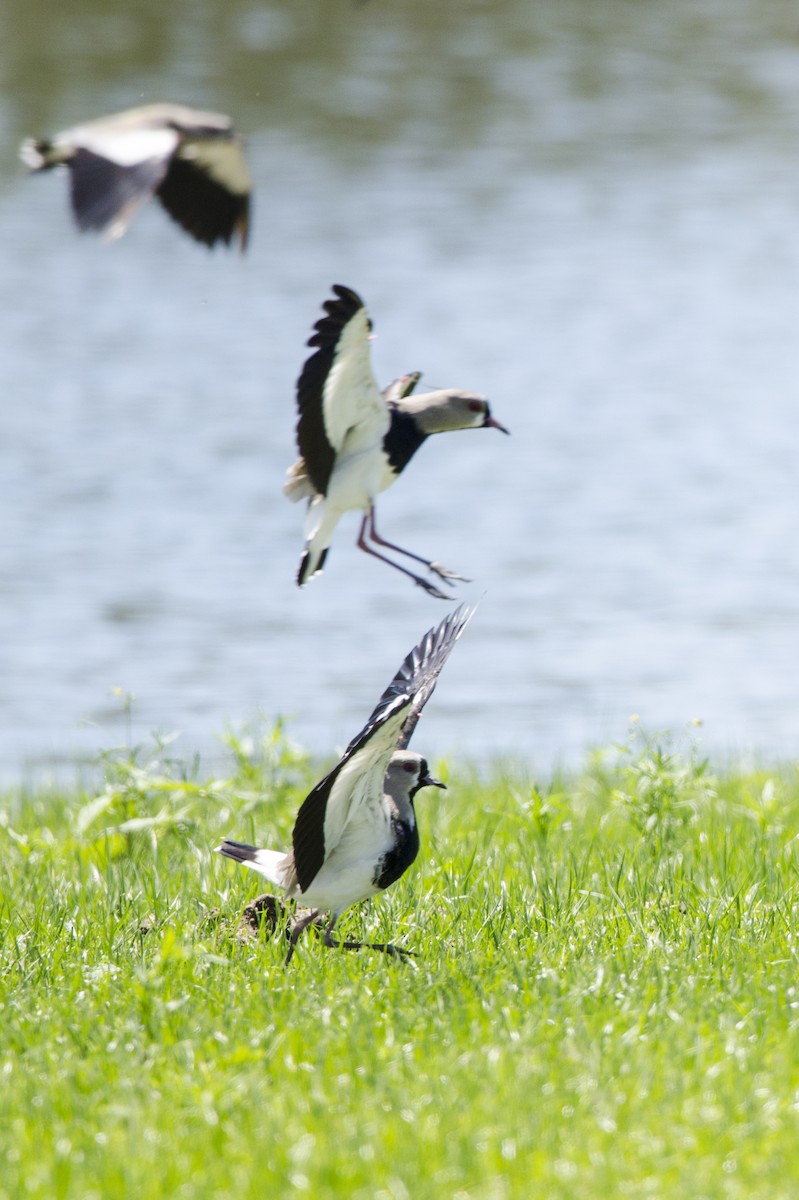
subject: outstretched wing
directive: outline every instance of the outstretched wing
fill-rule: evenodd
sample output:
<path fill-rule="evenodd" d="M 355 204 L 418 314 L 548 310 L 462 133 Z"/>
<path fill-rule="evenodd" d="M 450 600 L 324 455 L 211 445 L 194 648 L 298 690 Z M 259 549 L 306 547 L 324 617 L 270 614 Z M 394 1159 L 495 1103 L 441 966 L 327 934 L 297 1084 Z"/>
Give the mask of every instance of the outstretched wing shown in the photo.
<path fill-rule="evenodd" d="M 392 754 L 407 745 L 423 708 L 433 691 L 444 662 L 476 609 L 462 606 L 427 633 L 405 659 L 361 731 L 350 743 L 340 761 L 308 795 L 299 810 L 293 832 L 293 845 L 296 870 L 302 891 L 307 890 L 330 852 L 338 843 L 349 820 L 361 805 L 379 802 L 383 792 L 383 782 Z"/>
<path fill-rule="evenodd" d="M 80 230 L 109 230 L 113 238 L 121 235 L 140 206 L 149 198 L 162 179 L 167 169 L 165 161 L 157 157 L 134 163 L 122 163 L 79 146 L 70 161 L 71 171 L 71 202 L 76 222 Z"/>
<path fill-rule="evenodd" d="M 220 240 L 227 244 L 237 236 L 242 252 L 246 247 L 249 228 L 251 182 L 241 140 L 232 133 L 210 136 L 195 135 L 184 138 L 170 163 L 169 169 L 157 190 L 159 200 L 172 217 L 197 240 L 211 247 Z"/>
<path fill-rule="evenodd" d="M 399 697 L 393 710 L 387 712 L 383 722 L 351 744 L 340 761 L 310 792 L 299 809 L 292 834 L 295 867 L 301 890 L 306 891 L 315 878 L 327 856 L 338 844 L 351 817 L 361 806 L 371 804 L 377 807 L 382 798 L 384 778 L 411 699 Z"/>
<path fill-rule="evenodd" d="M 396 745 L 399 750 L 407 748 L 425 705 L 434 691 L 440 673 L 454 645 L 473 616 L 477 606 L 462 605 L 441 622 L 439 626 L 429 631 L 422 640 L 407 656 L 394 679 L 386 690 L 370 720 L 374 720 L 384 703 L 389 703 L 392 696 L 408 687 L 414 691 L 409 709 L 405 716 Z"/>
<path fill-rule="evenodd" d="M 369 346 L 369 336 L 372 326 L 362 300 L 353 290 L 341 285 L 333 285 L 334 297 L 323 304 L 326 315 L 317 322 L 307 345 L 318 348 L 305 362 L 297 384 L 297 400 L 299 415 L 297 430 L 298 447 L 316 492 L 326 494 L 336 458 L 347 436 L 358 426 L 362 426 L 364 441 L 381 439 L 388 426 L 388 413 L 373 374 Z"/>

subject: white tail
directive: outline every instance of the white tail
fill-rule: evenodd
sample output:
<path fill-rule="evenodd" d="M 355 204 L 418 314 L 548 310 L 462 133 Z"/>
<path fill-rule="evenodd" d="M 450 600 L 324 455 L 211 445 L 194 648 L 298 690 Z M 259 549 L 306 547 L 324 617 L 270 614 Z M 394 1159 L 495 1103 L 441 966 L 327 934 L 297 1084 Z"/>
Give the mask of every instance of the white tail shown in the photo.
<path fill-rule="evenodd" d="M 265 877 L 271 882 L 283 887 L 287 885 L 287 865 L 290 870 L 291 858 L 286 853 L 267 849 L 259 849 L 247 844 L 226 839 L 214 849 L 222 855 L 252 869 Z"/>
<path fill-rule="evenodd" d="M 285 886 L 285 867 L 286 853 L 268 849 L 259 849 L 254 860 L 243 863 L 265 877 L 271 882 L 280 886 Z"/>
<path fill-rule="evenodd" d="M 322 570 L 333 533 L 342 515 L 341 510 L 331 508 L 324 496 L 317 494 L 309 504 L 306 517 L 305 528 L 306 543 L 297 574 L 297 582 L 300 587 Z"/>

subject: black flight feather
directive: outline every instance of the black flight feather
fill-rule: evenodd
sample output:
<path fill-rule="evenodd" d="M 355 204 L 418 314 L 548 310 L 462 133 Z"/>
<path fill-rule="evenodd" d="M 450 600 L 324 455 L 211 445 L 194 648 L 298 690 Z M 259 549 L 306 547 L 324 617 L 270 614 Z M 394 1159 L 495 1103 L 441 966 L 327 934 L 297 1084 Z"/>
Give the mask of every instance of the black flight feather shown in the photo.
<path fill-rule="evenodd" d="M 306 344 L 318 350 L 307 359 L 297 382 L 297 401 L 299 412 L 297 428 L 297 444 L 316 493 L 326 495 L 337 453 L 328 439 L 324 423 L 323 396 L 325 383 L 334 363 L 338 344 L 343 329 L 364 305 L 357 293 L 342 285 L 333 285 L 336 298 L 327 300 L 323 306 L 327 315 L 316 322 L 313 333 Z"/>
<path fill-rule="evenodd" d="M 293 831 L 292 838 L 295 868 L 301 890 L 306 891 L 321 868 L 325 859 L 324 823 L 327 804 L 330 792 L 342 767 L 347 760 L 346 755 L 312 790 L 303 802 L 298 812 Z"/>
<path fill-rule="evenodd" d="M 476 611 L 476 604 L 470 607 L 462 605 L 445 619 L 437 628 L 429 630 L 423 639 L 408 655 L 380 702 L 388 701 L 395 691 L 401 691 L 406 680 L 422 679 L 412 698 L 411 711 L 404 721 L 396 749 L 401 750 L 407 748 L 424 707 L 434 690 L 440 673 L 455 643 Z"/>
<path fill-rule="evenodd" d="M 209 175 L 207 171 L 190 160 L 176 155 L 171 159 L 167 173 L 156 190 L 156 195 L 170 216 L 197 240 L 211 247 L 220 240 L 229 245 L 235 234 L 239 236 L 242 253 L 246 247 L 248 237 L 250 202 L 248 194 L 233 194 Z"/>

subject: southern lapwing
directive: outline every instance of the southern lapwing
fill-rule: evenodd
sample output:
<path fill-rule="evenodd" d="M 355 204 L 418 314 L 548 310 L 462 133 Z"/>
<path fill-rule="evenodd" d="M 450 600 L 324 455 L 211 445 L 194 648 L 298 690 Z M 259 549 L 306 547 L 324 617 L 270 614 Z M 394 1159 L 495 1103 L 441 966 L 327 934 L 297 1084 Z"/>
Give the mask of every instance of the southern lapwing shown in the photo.
<path fill-rule="evenodd" d="M 44 139 L 23 141 L 19 156 L 34 173 L 65 165 L 70 171 L 72 209 L 79 229 L 103 232 L 110 241 L 121 236 L 142 204 L 155 194 L 170 216 L 197 240 L 211 247 L 219 240 L 229 244 L 235 235 L 243 252 L 248 239 L 251 182 L 241 143 L 228 116 L 171 104 L 152 104 L 94 120 Z"/>
<path fill-rule="evenodd" d="M 301 459 L 290 468 L 283 492 L 292 500 L 307 499 L 306 541 L 297 576 L 300 587 L 322 570 L 336 525 L 346 511 L 360 510 L 364 513 L 356 545 L 408 576 L 432 596 L 449 599 L 440 588 L 375 549 L 377 545 L 414 559 L 448 584 L 463 577 L 434 562 L 383 539 L 375 528 L 375 496 L 393 483 L 429 435 L 453 430 L 492 427 L 508 433 L 491 415 L 487 399 L 481 395 L 449 388 L 410 396 L 420 374 L 403 377 L 381 393 L 372 372 L 369 344 L 372 325 L 360 296 L 345 286 L 333 285 L 334 297 L 323 304 L 326 315 L 316 323 L 308 345 L 317 348 L 305 363 L 297 385 L 298 410 L 297 439 Z"/>
<path fill-rule="evenodd" d="M 325 945 L 359 949 L 361 942 L 337 942 L 332 931 L 340 915 L 351 905 L 377 894 L 398 880 L 416 858 L 420 844 L 413 799 L 421 788 L 446 786 L 431 776 L 426 759 L 406 748 L 445 661 L 475 610 L 462 606 L 426 634 L 402 664 L 360 733 L 351 741 L 339 763 L 312 789 L 298 810 L 289 853 L 259 848 L 225 839 L 215 850 L 248 867 L 284 888 L 286 895 L 313 909 L 295 924 L 290 940 L 287 963 L 303 930 L 324 912 L 330 913 L 324 937 Z M 403 952 L 388 944 L 366 943 L 371 948 L 394 954 Z"/>

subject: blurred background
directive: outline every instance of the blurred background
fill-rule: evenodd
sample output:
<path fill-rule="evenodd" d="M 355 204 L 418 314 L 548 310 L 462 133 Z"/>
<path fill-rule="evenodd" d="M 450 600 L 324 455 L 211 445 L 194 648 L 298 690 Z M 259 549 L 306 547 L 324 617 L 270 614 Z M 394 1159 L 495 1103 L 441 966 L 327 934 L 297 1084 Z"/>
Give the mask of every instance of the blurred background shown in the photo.
<path fill-rule="evenodd" d="M 717 754 L 793 756 L 799 731 L 797 494 L 799 257 L 799 10 L 787 0 L 491 0 L 141 0 L 134 6 L 99 0 L 6 0 L 0 21 L 0 779 L 38 779 L 127 736 L 118 689 L 134 695 L 131 737 L 179 730 L 178 754 L 200 753 L 208 771 L 224 760 L 223 730 L 282 714 L 294 739 L 328 757 L 355 734 L 406 652 L 448 609 L 355 549 L 357 515 L 342 522 L 324 574 L 301 592 L 292 583 L 302 544 L 303 512 L 280 495 L 285 468 L 294 460 L 294 387 L 312 325 L 334 280 L 361 291 L 375 324 L 374 361 L 379 381 L 419 368 L 426 384 L 482 390 L 512 434 L 462 432 L 429 442 L 377 508 L 380 532 L 473 578 L 458 598 L 484 597 L 415 738 L 420 750 L 477 762 L 508 756 L 538 769 L 579 762 L 590 747 L 625 737 L 631 713 L 650 731 L 704 721 L 698 738 Z M 63 174 L 28 177 L 16 158 L 20 139 L 156 99 L 226 111 L 246 138 L 255 186 L 254 232 L 248 256 L 196 246 L 152 202 L 113 246 L 73 229 Z"/>

